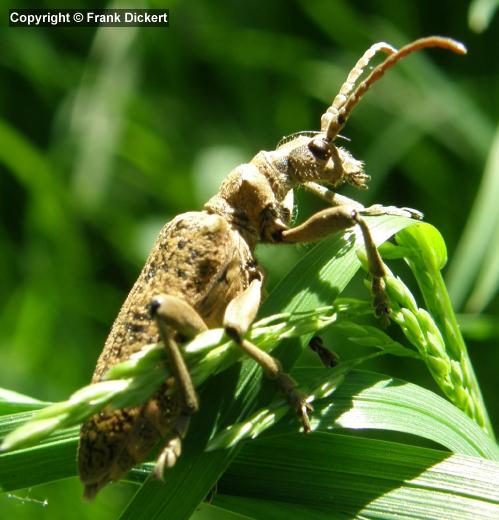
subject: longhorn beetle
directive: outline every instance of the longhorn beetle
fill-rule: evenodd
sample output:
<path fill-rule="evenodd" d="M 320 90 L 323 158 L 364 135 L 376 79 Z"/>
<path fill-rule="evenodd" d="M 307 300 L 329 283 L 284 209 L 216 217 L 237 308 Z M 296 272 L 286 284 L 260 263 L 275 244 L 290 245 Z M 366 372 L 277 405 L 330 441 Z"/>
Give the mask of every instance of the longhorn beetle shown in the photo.
<path fill-rule="evenodd" d="M 163 445 L 155 467 L 155 474 L 160 478 L 165 468 L 173 467 L 181 452 L 181 442 L 187 431 L 190 416 L 198 410 L 198 398 L 178 344 L 209 328 L 223 326 L 229 336 L 275 380 L 302 422 L 305 432 L 310 430 L 308 415 L 312 409 L 292 378 L 284 372 L 278 360 L 258 348 L 244 337 L 260 306 L 263 275 L 254 257 L 256 243 L 305 243 L 319 240 L 337 231 L 359 225 L 364 241 L 372 287 L 375 313 L 381 317 L 389 314 L 384 282 L 385 268 L 362 215 L 394 213 L 417 217 L 417 212 L 390 207 L 374 206 L 365 209 L 359 203 L 337 194 L 336 189 L 345 182 L 364 189 L 369 178 L 364 172 L 363 164 L 334 143 L 352 111 L 365 93 L 388 69 L 412 52 L 429 47 L 440 47 L 461 54 L 467 53 L 463 45 L 450 39 L 439 37 L 428 37 L 417 40 L 398 50 L 385 43 L 378 43 L 370 47 L 353 68 L 332 104 L 322 116 L 320 132 L 298 132 L 279 143 L 276 150 L 259 152 L 249 163 L 238 166 L 223 181 L 218 193 L 205 204 L 203 211 L 183 213 L 164 226 L 139 277 L 121 308 L 97 363 L 92 382 L 99 382 L 108 369 L 148 344 L 163 341 L 172 375 L 145 404 L 132 408 L 113 410 L 109 408 L 94 416 L 82 426 L 78 453 L 80 477 L 85 487 L 84 496 L 90 499 L 108 482 L 118 480 L 136 464 L 144 460 L 160 440 Z M 329 202 L 333 206 L 315 214 L 299 226 L 289 228 L 293 207 L 293 187 L 301 186 Z M 388 55 L 364 80 L 358 81 L 370 61 L 379 51 Z"/>

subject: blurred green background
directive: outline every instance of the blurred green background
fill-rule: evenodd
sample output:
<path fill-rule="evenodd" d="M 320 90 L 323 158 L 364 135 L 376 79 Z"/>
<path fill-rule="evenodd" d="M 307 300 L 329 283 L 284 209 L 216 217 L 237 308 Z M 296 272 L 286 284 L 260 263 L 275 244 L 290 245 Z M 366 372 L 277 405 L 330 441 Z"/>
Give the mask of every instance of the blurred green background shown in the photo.
<path fill-rule="evenodd" d="M 0 386 L 44 400 L 62 400 L 88 381 L 109 329 L 161 226 L 177 213 L 200 208 L 231 169 L 263 149 L 273 149 L 280 138 L 295 131 L 318 129 L 320 117 L 357 59 L 369 45 L 382 39 L 398 47 L 420 36 L 435 34 L 450 36 L 467 44 L 469 54 L 465 58 L 434 49 L 408 58 L 371 90 L 356 110 L 343 133 L 352 140 L 347 146 L 356 158 L 364 160 L 372 181 L 368 192 L 343 191 L 366 204 L 379 203 L 413 207 L 425 212 L 426 220 L 439 228 L 447 242 L 450 260 L 446 274 L 489 411 L 496 426 L 499 421 L 497 396 L 499 275 L 499 136 L 496 129 L 499 110 L 499 26 L 493 13 L 496 1 L 301 0 L 291 1 L 210 1 L 66 2 L 64 7 L 168 7 L 171 18 L 170 28 L 8 28 L 8 8 L 63 7 L 55 1 L 6 1 L 0 9 L 0 353 Z M 75 518 L 113 518 L 135 490 L 125 483 L 109 487 L 92 506 L 81 502 L 79 482 L 73 479 L 0 497 L 0 513 L 29 518 L 67 518 L 68 509 Z M 258 251 L 272 287 L 299 258 L 300 248 L 262 248 Z M 414 362 L 386 359 L 376 369 L 426 385 L 430 380 Z M 300 192 L 298 221 L 324 205 Z"/>

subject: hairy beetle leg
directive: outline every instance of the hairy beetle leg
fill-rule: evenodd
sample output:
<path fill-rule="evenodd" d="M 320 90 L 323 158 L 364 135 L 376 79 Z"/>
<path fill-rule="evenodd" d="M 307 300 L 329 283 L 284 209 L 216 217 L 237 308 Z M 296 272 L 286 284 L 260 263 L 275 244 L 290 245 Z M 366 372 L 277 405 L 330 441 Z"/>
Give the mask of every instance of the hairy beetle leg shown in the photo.
<path fill-rule="evenodd" d="M 306 243 L 320 240 L 335 232 L 347 229 L 355 225 L 359 226 L 362 232 L 367 258 L 368 268 L 372 281 L 373 304 L 376 316 L 380 317 L 385 325 L 390 311 L 384 278 L 386 274 L 385 265 L 374 242 L 368 226 L 358 209 L 342 205 L 321 210 L 300 225 L 283 231 L 275 237 L 276 242 L 287 243 Z"/>
<path fill-rule="evenodd" d="M 182 445 L 182 440 L 186 435 L 191 415 L 198 411 L 199 405 L 198 398 L 190 374 L 179 347 L 174 337 L 176 332 L 186 338 L 191 338 L 206 330 L 207 326 L 197 312 L 187 302 L 175 296 L 167 295 L 160 295 L 152 299 L 151 306 L 151 315 L 157 322 L 161 337 L 167 352 L 169 363 L 176 385 L 180 403 L 180 413 L 175 422 L 171 432 L 166 438 L 165 445 L 159 456 L 154 471 L 154 475 L 161 480 L 165 468 L 170 468 L 174 466 L 181 453 Z"/>
<path fill-rule="evenodd" d="M 163 480 L 164 472 L 165 468 L 172 468 L 176 463 L 182 452 L 182 441 L 186 436 L 188 429 L 190 420 L 190 416 L 183 414 L 181 414 L 177 419 L 170 435 L 169 434 L 165 440 L 164 447 L 157 459 L 153 473 L 158 480 Z"/>
<path fill-rule="evenodd" d="M 335 207 L 342 206 L 348 206 L 359 211 L 359 213 L 365 216 L 376 216 L 389 215 L 406 217 L 416 220 L 423 220 L 424 216 L 423 213 L 415 209 L 406 207 L 386 206 L 379 204 L 372 205 L 368 207 L 364 207 L 361 203 L 338 193 L 331 189 L 315 182 L 308 182 L 303 185 L 306 190 L 312 193 Z"/>
<path fill-rule="evenodd" d="M 275 358 L 262 350 L 244 337 L 256 315 L 260 305 L 262 281 L 258 279 L 254 279 L 246 290 L 231 301 L 227 307 L 224 317 L 224 326 L 227 333 L 244 351 L 262 367 L 269 378 L 275 380 L 286 397 L 291 407 L 295 409 L 301 421 L 306 432 L 311 431 L 308 415 L 313 409 L 307 401 L 307 396 L 298 390 L 296 381 L 284 371 L 279 361 Z"/>
<path fill-rule="evenodd" d="M 334 352 L 330 350 L 323 345 L 323 339 L 319 336 L 313 336 L 309 342 L 309 347 L 312 351 L 316 353 L 323 365 L 328 368 L 332 368 L 336 367 L 339 363 L 339 356 Z"/>

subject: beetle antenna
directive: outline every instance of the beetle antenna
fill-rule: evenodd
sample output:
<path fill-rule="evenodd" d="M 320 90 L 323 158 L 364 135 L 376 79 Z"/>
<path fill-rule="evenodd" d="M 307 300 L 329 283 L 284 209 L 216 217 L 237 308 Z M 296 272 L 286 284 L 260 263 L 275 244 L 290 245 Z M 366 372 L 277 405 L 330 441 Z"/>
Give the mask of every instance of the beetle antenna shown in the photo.
<path fill-rule="evenodd" d="M 397 51 L 394 47 L 384 42 L 379 42 L 370 47 L 357 62 L 338 92 L 331 105 L 321 119 L 321 131 L 325 132 L 327 129 L 332 118 L 337 116 L 339 110 L 347 101 L 349 96 L 353 90 L 358 79 L 364 71 L 373 57 L 379 52 L 383 52 L 389 55 L 395 54 Z"/>
<path fill-rule="evenodd" d="M 350 94 L 348 98 L 340 93 L 335 99 L 332 105 L 321 118 L 321 130 L 325 133 L 328 140 L 333 141 L 344 126 L 353 109 L 371 86 L 383 76 L 385 72 L 393 66 L 399 61 L 412 53 L 425 48 L 431 48 L 435 47 L 442 48 L 452 51 L 458 54 L 466 54 L 466 49 L 464 45 L 452 39 L 443 37 L 433 36 L 419 39 L 403 47 L 399 50 L 389 55 L 383 62 L 373 69 L 367 78 L 360 82 L 354 91 Z M 362 60 L 376 46 L 372 46 L 364 55 L 350 74 L 342 89 L 345 87 L 345 92 L 350 93 L 353 87 L 345 86 L 350 84 L 350 77 L 354 72 L 353 76 L 358 78 L 362 71 Z M 387 44 L 382 44 L 385 53 L 389 47 Z M 359 72 L 355 72 L 360 62 Z"/>

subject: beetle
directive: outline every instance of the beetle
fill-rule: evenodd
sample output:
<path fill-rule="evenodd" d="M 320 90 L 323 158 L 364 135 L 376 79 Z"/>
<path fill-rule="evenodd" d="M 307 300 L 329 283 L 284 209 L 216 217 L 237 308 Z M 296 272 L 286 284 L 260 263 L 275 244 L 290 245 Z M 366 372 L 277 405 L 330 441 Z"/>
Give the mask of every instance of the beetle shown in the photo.
<path fill-rule="evenodd" d="M 78 453 L 79 473 L 84 486 L 84 496 L 90 500 L 107 482 L 119 480 L 136 464 L 144 460 L 159 443 L 163 444 L 154 471 L 160 479 L 165 469 L 173 466 L 181 453 L 182 439 L 186 436 L 190 416 L 199 409 L 198 398 L 180 348 L 183 342 L 210 328 L 223 326 L 227 334 L 274 379 L 298 415 L 305 431 L 311 430 L 308 416 L 312 409 L 292 378 L 283 370 L 278 360 L 251 343 L 245 336 L 260 306 L 263 274 L 254 257 L 254 248 L 259 241 L 274 244 L 316 242 L 335 232 L 358 225 L 361 229 L 367 256 L 375 314 L 383 318 L 390 314 L 383 280 L 386 271 L 363 215 L 393 213 L 419 218 L 418 212 L 390 207 L 374 206 L 367 208 L 335 192 L 344 182 L 364 189 L 369 179 L 361 162 L 335 143 L 350 114 L 367 90 L 391 67 L 410 53 L 428 47 L 440 47 L 463 55 L 466 51 L 463 45 L 451 39 L 433 36 L 417 40 L 397 50 L 385 43 L 377 43 L 367 50 L 352 70 L 331 105 L 322 116 L 320 132 L 298 132 L 281 141 L 274 151 L 261 151 L 248 163 L 236 167 L 223 181 L 218 192 L 205 205 L 202 211 L 181 214 L 164 226 L 136 282 L 119 312 L 97 363 L 92 382 L 99 382 L 110 367 L 128 358 L 147 344 L 163 341 L 172 375 L 150 399 L 142 405 L 118 410 L 106 408 L 82 425 Z M 290 227 L 293 210 L 293 188 L 301 186 L 329 202 L 332 206 L 313 215 L 301 225 Z M 379 52 L 389 55 L 364 80 L 358 81 L 370 61 Z"/>

